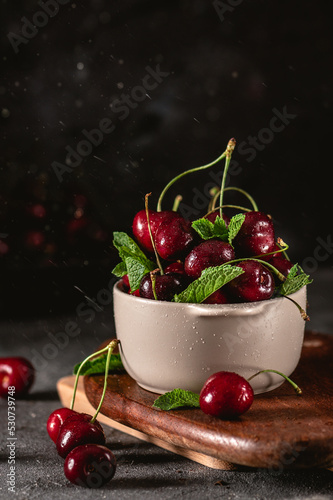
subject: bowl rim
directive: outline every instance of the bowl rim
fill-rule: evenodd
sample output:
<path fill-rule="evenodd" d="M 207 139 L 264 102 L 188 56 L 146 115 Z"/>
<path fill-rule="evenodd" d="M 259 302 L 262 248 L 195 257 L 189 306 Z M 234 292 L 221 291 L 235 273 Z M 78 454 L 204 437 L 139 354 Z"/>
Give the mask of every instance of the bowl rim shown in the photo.
<path fill-rule="evenodd" d="M 186 302 L 176 302 L 156 300 L 148 299 L 130 294 L 121 289 L 122 280 L 120 279 L 113 285 L 113 294 L 121 294 L 125 300 L 136 302 L 140 301 L 140 303 L 150 306 L 161 307 L 166 308 L 170 307 L 175 308 L 194 308 L 209 312 L 223 311 L 224 312 L 230 311 L 230 312 L 234 311 L 253 310 L 271 305 L 277 304 L 287 298 L 283 296 L 275 297 L 270 299 L 258 301 L 226 304 L 210 304 Z M 292 294 L 288 295 L 287 297 L 293 298 L 301 292 L 306 293 L 306 285 Z"/>

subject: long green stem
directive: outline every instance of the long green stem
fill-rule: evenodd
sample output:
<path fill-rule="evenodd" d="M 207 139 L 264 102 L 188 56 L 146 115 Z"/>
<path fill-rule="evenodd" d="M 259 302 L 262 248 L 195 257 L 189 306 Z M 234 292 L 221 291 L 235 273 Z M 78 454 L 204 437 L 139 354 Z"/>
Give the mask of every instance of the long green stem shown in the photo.
<path fill-rule="evenodd" d="M 252 205 L 254 211 L 258 211 L 258 207 L 255 201 L 251 195 L 246 191 L 240 188 L 234 187 L 227 187 L 223 190 L 226 191 L 224 192 L 233 190 L 239 192 L 248 198 Z"/>
<path fill-rule="evenodd" d="M 223 197 L 225 188 L 225 184 L 228 170 L 230 164 L 232 153 L 235 148 L 236 143 L 235 139 L 230 139 L 226 150 L 226 157 L 225 166 L 221 183 L 220 198 L 219 204 L 220 208 L 220 216 L 222 219 L 223 213 L 222 207 L 223 205 Z"/>
<path fill-rule="evenodd" d="M 149 213 L 148 204 L 148 199 L 151 194 L 152 193 L 149 193 L 145 195 L 145 209 L 149 234 L 152 245 L 154 252 L 157 264 L 160 271 L 160 274 L 163 275 L 164 273 L 162 265 L 160 261 L 159 256 L 157 252 L 156 247 L 151 228 Z"/>
<path fill-rule="evenodd" d="M 186 175 L 192 173 L 200 171 L 209 168 L 217 163 L 221 160 L 226 157 L 227 153 L 227 149 L 217 158 L 213 161 L 205 165 L 198 167 L 193 168 L 183 172 L 174 178 L 166 185 L 162 191 L 158 200 L 157 207 L 157 211 L 161 211 L 162 201 L 166 193 L 171 186 L 177 181 Z"/>
<path fill-rule="evenodd" d="M 94 423 L 97 418 L 98 415 L 101 407 L 103 403 L 107 387 L 107 380 L 109 369 L 111 357 L 111 355 L 114 349 L 119 342 L 119 341 L 115 339 L 109 343 L 107 347 L 107 357 L 105 369 L 105 373 L 103 390 L 101 398 L 99 404 L 93 417 L 90 422 Z"/>
<path fill-rule="evenodd" d="M 234 259 L 230 261 L 229 261 L 225 264 L 231 264 L 243 261 L 252 260 L 256 261 L 262 264 L 267 267 L 283 282 L 286 280 L 286 277 L 276 268 L 272 265 L 271 264 L 256 257 L 250 257 L 248 258 L 244 258 Z M 264 254 L 267 255 L 269 254 Z"/>
<path fill-rule="evenodd" d="M 90 359 L 106 352 L 111 344 L 113 345 L 112 349 L 120 342 L 117 340 L 113 340 L 107 346 L 102 349 L 98 351 L 93 353 L 83 360 L 78 369 L 75 380 L 73 391 L 72 401 L 71 402 L 70 409 L 73 409 L 74 405 L 77 388 L 78 383 L 80 374 L 82 369 L 86 362 L 90 360 Z"/>
<path fill-rule="evenodd" d="M 282 373 L 276 370 L 270 369 L 264 369 L 266 370 L 262 370 L 256 373 L 247 379 L 248 382 L 254 378 L 255 377 L 262 373 L 270 372 L 275 373 L 281 376 L 287 380 L 292 386 L 298 395 L 302 394 L 302 391 L 299 386 L 288 377 Z"/>

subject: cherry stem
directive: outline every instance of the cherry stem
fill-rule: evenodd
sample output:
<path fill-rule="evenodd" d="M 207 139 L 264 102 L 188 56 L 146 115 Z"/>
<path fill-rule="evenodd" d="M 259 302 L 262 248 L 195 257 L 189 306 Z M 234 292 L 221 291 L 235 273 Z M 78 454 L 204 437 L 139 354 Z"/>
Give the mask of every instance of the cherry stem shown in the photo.
<path fill-rule="evenodd" d="M 116 339 L 114 339 L 108 344 L 109 345 L 98 351 L 93 353 L 83 360 L 78 369 L 76 375 L 75 383 L 74 384 L 72 400 L 71 402 L 70 409 L 73 410 L 75 399 L 78 383 L 80 374 L 82 369 L 86 362 L 90 360 L 90 359 L 106 352 L 109 348 L 111 346 L 113 351 L 114 347 L 120 342 Z"/>
<path fill-rule="evenodd" d="M 276 370 L 270 369 L 264 369 L 266 370 L 262 370 L 256 373 L 247 379 L 248 383 L 251 380 L 255 377 L 263 373 L 271 372 L 279 375 L 286 379 L 292 386 L 298 395 L 302 395 L 302 391 L 299 386 L 288 377 L 282 373 Z"/>
<path fill-rule="evenodd" d="M 305 310 L 294 300 L 288 296 L 286 295 L 282 295 L 289 300 L 299 309 L 301 316 L 304 320 L 305 321 L 309 321 L 310 319 L 310 318 L 307 314 Z"/>
<path fill-rule="evenodd" d="M 227 205 L 223 205 L 222 208 L 231 208 L 238 209 L 243 211 L 247 211 L 248 212 L 252 210 L 248 208 L 236 205 L 225 204 Z M 203 216 L 204 218 L 211 214 L 220 209 L 220 207 L 217 207 L 212 210 L 211 210 Z"/>
<path fill-rule="evenodd" d="M 227 187 L 223 189 L 226 193 L 226 191 L 231 191 L 231 190 L 239 192 L 248 198 L 248 199 L 251 203 L 254 211 L 258 211 L 258 207 L 255 201 L 251 195 L 246 191 L 240 188 L 234 187 Z"/>
<path fill-rule="evenodd" d="M 218 186 L 214 186 L 216 187 L 211 188 L 209 192 L 211 199 L 208 206 L 208 212 L 211 213 L 215 210 L 215 207 L 216 201 L 220 191 Z"/>
<path fill-rule="evenodd" d="M 161 275 L 165 274 L 164 273 L 158 254 L 156 248 L 154 240 L 152 233 L 149 215 L 148 204 L 148 199 L 151 194 L 152 193 L 149 193 L 145 195 L 145 208 L 147 220 L 148 228 L 149 233 L 156 260 L 156 262 L 160 271 Z"/>
<path fill-rule="evenodd" d="M 223 213 L 222 207 L 223 205 L 223 197 L 224 193 L 227 174 L 231 159 L 232 153 L 234 151 L 236 144 L 236 140 L 233 138 L 229 140 L 226 150 L 226 155 L 225 166 L 221 183 L 220 198 L 219 202 L 220 210 L 220 216 L 222 219 Z"/>
<path fill-rule="evenodd" d="M 205 165 L 198 167 L 193 168 L 183 172 L 175 177 L 166 185 L 162 191 L 158 200 L 157 207 L 157 212 L 161 211 L 161 209 L 162 201 L 168 189 L 177 181 L 186 175 L 192 173 L 206 169 L 214 165 L 224 158 L 225 158 L 227 154 L 227 150 L 226 150 L 217 158 L 213 161 Z"/>
<path fill-rule="evenodd" d="M 94 423 L 97 418 L 98 415 L 104 400 L 105 394 L 106 393 L 108 376 L 109 369 L 111 357 L 112 352 L 119 342 L 119 340 L 115 339 L 108 344 L 107 349 L 107 356 L 105 370 L 104 383 L 103 390 L 99 404 L 96 410 L 96 412 L 92 419 L 89 422 Z"/>
<path fill-rule="evenodd" d="M 158 300 L 156 292 L 156 277 L 154 272 L 150 272 L 150 277 L 152 285 L 152 289 L 154 298 L 154 300 Z"/>
<path fill-rule="evenodd" d="M 286 280 L 286 277 L 276 268 L 271 264 L 256 257 L 252 257 L 248 258 L 241 258 L 232 260 L 227 262 L 227 264 L 230 264 L 239 262 L 247 260 L 253 260 L 258 262 L 269 268 L 274 274 L 276 274 L 279 279 L 283 282 Z M 273 253 L 277 253 L 276 250 L 275 252 L 271 252 L 271 254 Z M 268 253 L 266 254 L 262 254 L 265 255 L 271 255 Z"/>
<path fill-rule="evenodd" d="M 181 195 L 177 195 L 175 198 L 173 205 L 172 210 L 173 211 L 177 212 L 180 204 L 183 198 Z"/>

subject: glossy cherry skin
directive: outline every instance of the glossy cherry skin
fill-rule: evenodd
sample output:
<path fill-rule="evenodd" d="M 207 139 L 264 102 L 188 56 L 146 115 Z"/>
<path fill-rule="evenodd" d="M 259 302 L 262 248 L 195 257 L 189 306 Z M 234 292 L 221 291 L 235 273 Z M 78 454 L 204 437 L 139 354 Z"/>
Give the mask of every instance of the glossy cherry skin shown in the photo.
<path fill-rule="evenodd" d="M 185 289 L 188 283 L 188 278 L 184 275 L 173 273 L 164 274 L 163 275 L 157 274 L 155 276 L 155 289 L 157 300 L 167 301 L 171 301 L 175 294 L 179 293 Z M 140 285 L 140 297 L 150 299 L 154 299 L 152 283 L 150 272 L 142 278 Z"/>
<path fill-rule="evenodd" d="M 98 444 L 105 445 L 105 435 L 102 427 L 98 421 L 91 423 L 92 416 L 88 414 L 80 413 L 79 414 L 70 416 L 65 420 L 60 429 L 56 443 L 56 447 L 59 455 L 64 458 L 65 458 L 72 449 L 82 444 Z"/>
<path fill-rule="evenodd" d="M 236 266 L 243 269 L 244 273 L 235 278 L 225 285 L 227 293 L 237 302 L 252 302 L 256 301 L 267 300 L 272 297 L 274 290 L 274 279 L 271 272 L 259 262 L 251 260 L 246 260 L 236 264 Z"/>
<path fill-rule="evenodd" d="M 183 257 L 190 249 L 193 245 L 195 235 L 190 222 L 179 216 L 178 218 L 168 219 L 164 220 L 157 229 L 155 236 L 155 241 L 156 249 L 160 257 L 166 260 L 175 260 Z"/>
<path fill-rule="evenodd" d="M 287 277 L 293 265 L 289 260 L 283 257 L 277 256 L 276 257 L 272 257 L 269 261 L 270 265 L 271 264 L 286 277 Z"/>
<path fill-rule="evenodd" d="M 153 252 L 153 248 L 149 232 L 146 211 L 143 209 L 136 214 L 133 221 L 132 228 L 133 234 L 142 249 L 146 251 L 151 253 Z M 148 210 L 150 226 L 151 226 L 151 230 L 154 241 L 155 241 L 155 235 L 158 228 L 163 220 L 171 220 L 174 218 L 181 217 L 177 212 L 171 211 L 165 211 L 157 212 L 152 210 Z"/>
<path fill-rule="evenodd" d="M 47 431 L 50 437 L 54 443 L 56 443 L 58 436 L 60 428 L 66 419 L 70 416 L 79 414 L 77 412 L 66 407 L 62 407 L 55 410 L 51 413 L 47 421 Z"/>
<path fill-rule="evenodd" d="M 234 240 L 234 244 L 236 253 L 239 257 L 247 257 L 256 256 L 271 252 L 275 249 L 275 235 L 273 221 L 265 214 L 258 211 L 252 211 L 246 213 L 244 221 L 237 235 Z"/>
<path fill-rule="evenodd" d="M 184 263 L 180 261 L 177 261 L 170 264 L 164 268 L 164 273 L 167 274 L 173 273 L 185 275 Z"/>
<path fill-rule="evenodd" d="M 74 484 L 91 488 L 99 488 L 111 480 L 116 472 L 116 459 L 113 453 L 105 446 L 94 444 L 86 444 L 75 447 L 67 456 L 64 463 L 64 472 L 67 479 Z"/>
<path fill-rule="evenodd" d="M 230 302 L 227 296 L 227 295 L 223 289 L 218 289 L 217 291 L 213 293 L 205 299 L 202 303 L 205 304 L 226 304 Z"/>
<path fill-rule="evenodd" d="M 232 419 L 236 418 L 247 411 L 252 404 L 254 396 L 253 389 L 247 380 L 234 372 L 220 371 L 210 376 L 205 383 L 200 393 L 199 399 L 200 407 L 204 413 L 224 419 Z"/>
<path fill-rule="evenodd" d="M 185 259 L 185 263 L 184 265 L 186 274 L 192 278 L 196 279 L 200 276 L 203 270 L 209 267 L 221 265 L 235 258 L 235 254 L 233 248 L 230 244 L 218 239 L 212 239 L 204 241 L 192 249 Z"/>
<path fill-rule="evenodd" d="M 4 358 L 0 358 L 0 397 L 7 398 L 8 396 L 8 387 L 15 387 L 15 392 L 14 396 L 18 398 L 26 396 L 30 389 L 35 379 L 35 370 L 30 361 L 23 357 L 8 357 Z"/>

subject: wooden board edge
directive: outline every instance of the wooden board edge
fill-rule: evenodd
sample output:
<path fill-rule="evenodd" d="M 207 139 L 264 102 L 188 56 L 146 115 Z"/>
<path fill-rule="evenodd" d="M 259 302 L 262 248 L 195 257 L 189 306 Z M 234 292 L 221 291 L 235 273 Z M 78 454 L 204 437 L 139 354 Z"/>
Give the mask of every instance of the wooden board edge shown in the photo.
<path fill-rule="evenodd" d="M 101 423 L 132 436 L 155 445 L 159 447 L 210 468 L 221 470 L 244 470 L 245 466 L 239 466 L 195 451 L 177 446 L 122 424 L 104 415 L 100 411 L 98 419 Z M 63 406 L 70 407 L 75 379 L 75 375 L 60 378 L 57 383 L 57 391 L 60 399 Z M 88 413 L 93 415 L 96 411 L 87 398 L 85 392 L 82 378 L 80 376 L 77 389 L 74 407 L 76 411 Z"/>

